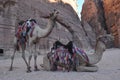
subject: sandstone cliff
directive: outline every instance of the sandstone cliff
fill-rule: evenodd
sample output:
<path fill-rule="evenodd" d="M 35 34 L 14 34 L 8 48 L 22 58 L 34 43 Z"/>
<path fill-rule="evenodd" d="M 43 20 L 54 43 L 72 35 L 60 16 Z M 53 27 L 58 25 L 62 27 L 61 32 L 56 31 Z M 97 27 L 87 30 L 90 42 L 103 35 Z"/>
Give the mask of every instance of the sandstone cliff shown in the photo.
<path fill-rule="evenodd" d="M 118 0 L 85 0 L 84 5 L 83 3 L 82 14 L 81 12 L 82 17 L 80 18 L 82 18 L 82 22 L 85 21 L 89 22 L 87 23 L 92 27 L 93 31 L 95 31 L 97 37 L 101 32 L 102 34 L 107 33 L 112 34 L 114 37 L 114 43 L 115 47 L 120 47 L 120 38 L 119 33 L 120 35 L 119 29 L 120 23 L 119 25 L 120 21 L 120 1 Z M 108 45 L 109 47 L 112 46 L 113 42 L 111 41 L 110 45 Z M 101 31 L 102 29 L 102 33 Z"/>
<path fill-rule="evenodd" d="M 85 21 L 92 27 L 91 31 L 91 35 L 94 34 L 95 36 L 96 37 L 89 36 L 88 34 L 88 36 L 90 40 L 91 42 L 92 40 L 92 46 L 95 46 L 95 41 L 96 43 L 95 38 L 101 34 L 104 34 L 105 33 L 104 29 L 106 28 L 103 14 L 103 9 L 100 1 L 98 0 L 85 0 L 84 4 L 83 5 L 81 15 L 81 19 L 84 26 L 84 21 Z"/>
<path fill-rule="evenodd" d="M 47 23 L 47 19 L 45 17 L 47 16 L 55 9 L 59 11 L 59 14 L 57 18 L 57 26 L 61 27 L 59 29 L 54 29 L 52 33 L 49 35 L 47 39 L 46 39 L 42 41 L 48 40 L 45 42 L 49 41 L 49 43 L 53 43 L 55 39 L 61 39 L 59 40 L 66 43 L 71 40 L 72 40 L 72 35 L 71 37 L 72 30 L 76 31 L 74 32 L 75 36 L 73 37 L 77 37 L 75 42 L 79 46 L 77 47 L 86 48 L 91 48 L 90 44 L 89 44 L 83 28 L 81 25 L 80 21 L 76 12 L 71 6 L 72 5 L 68 2 L 64 2 L 64 0 L 56 0 L 51 2 L 51 0 L 19 0 L 11 0 L 16 3 L 12 4 L 14 3 L 10 3 L 4 7 L 3 8 L 3 4 L 1 4 L 3 11 L 3 12 L 1 11 L 3 14 L 0 15 L 1 18 L 2 16 L 0 23 L 5 23 L 7 28 L 13 28 L 13 30 L 8 29 L 9 33 L 5 32 L 2 30 L 6 35 L 12 35 L 12 36 L 9 41 L 5 41 L 5 42 L 14 43 L 12 42 L 13 40 L 15 27 L 16 27 L 18 22 L 21 20 L 26 20 L 30 18 L 32 18 L 36 19 L 38 24 L 39 24 L 41 28 L 45 28 L 45 27 Z M 1 2 L 5 3 L 5 1 L 9 1 L 10 0 L 6 0 Z M 5 40 L 7 38 L 2 35 L 2 36 Z M 78 40 L 80 40 L 80 43 L 77 43 Z M 11 24 L 12 26 L 12 27 L 7 25 Z M 4 26 L 5 28 L 5 25 L 0 25 L 0 26 Z M 12 33 L 10 33 L 10 31 L 12 31 Z M 73 38 L 74 40 L 76 39 L 74 38 Z M 7 15 L 4 15 L 5 14 Z M 7 21 L 9 22 L 6 22 Z M 46 44 L 47 46 L 47 43 Z"/>
<path fill-rule="evenodd" d="M 114 41 L 115 47 L 120 47 L 120 0 L 103 0 L 104 11 L 105 13 L 104 12 L 105 15 L 107 28 L 108 28 L 110 32 L 114 37 Z"/>
<path fill-rule="evenodd" d="M 23 20 L 27 19 L 31 17 L 31 18 L 35 18 L 38 22 L 38 23 L 40 26 L 41 28 L 43 25 L 43 29 L 44 28 L 47 22 L 47 19 L 43 18 L 46 16 L 50 16 L 48 15 L 55 9 L 59 11 L 59 15 L 57 17 L 57 21 L 59 25 L 60 26 L 66 28 L 66 29 L 63 29 L 59 31 L 59 34 L 62 35 L 61 37 L 59 38 L 64 40 L 62 41 L 69 42 L 67 41 L 72 40 L 71 34 L 68 32 L 71 32 L 71 29 L 73 29 L 78 38 L 77 41 L 78 39 L 82 42 L 76 44 L 78 45 L 78 46 L 82 48 L 89 48 L 90 46 L 87 40 L 86 39 L 85 33 L 82 26 L 81 25 L 80 21 L 77 14 L 71 6 L 70 4 L 66 3 L 61 1 L 61 3 L 57 2 L 50 2 L 46 0 L 47 1 L 42 0 L 38 1 L 39 0 L 33 1 L 31 0 L 28 4 L 28 1 L 26 0 L 22 0 L 18 1 L 18 9 L 19 7 L 18 11 L 17 16 L 19 20 Z M 52 33 L 51 32 L 51 36 L 53 36 L 52 34 L 56 34 L 58 33 Z M 67 34 L 65 35 L 61 34 L 64 32 Z M 69 40 L 68 40 L 65 38 L 69 37 Z M 68 31 L 66 31 L 67 28 Z"/>
<path fill-rule="evenodd" d="M 103 10 L 103 6 L 101 0 L 85 0 L 85 2 L 84 2 L 81 14 L 81 20 L 84 21 L 84 20 L 88 22 L 91 26 L 93 30 L 96 34 L 96 36 L 98 36 L 101 29 L 101 28 L 106 29 L 105 21 L 103 20 L 105 20 Z"/>
<path fill-rule="evenodd" d="M 15 16 L 11 16 L 11 15 L 15 15 L 16 11 L 15 1 L 14 3 L 14 1 L 4 0 L 0 0 L 0 48 L 8 48 L 6 49 L 13 47 L 12 45 L 13 43 L 14 32 L 16 32 L 14 30 L 16 21 L 16 17 Z"/>

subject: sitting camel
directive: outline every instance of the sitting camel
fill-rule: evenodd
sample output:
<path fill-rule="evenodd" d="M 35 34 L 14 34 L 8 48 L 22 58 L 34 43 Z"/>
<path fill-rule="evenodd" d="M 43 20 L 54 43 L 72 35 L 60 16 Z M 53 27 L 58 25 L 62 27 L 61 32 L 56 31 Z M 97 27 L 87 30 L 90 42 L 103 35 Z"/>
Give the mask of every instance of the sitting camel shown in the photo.
<path fill-rule="evenodd" d="M 48 36 L 54 27 L 55 25 L 56 19 L 58 12 L 59 11 L 53 10 L 55 11 L 51 14 L 50 14 L 47 26 L 45 29 L 40 28 L 34 21 L 35 20 L 30 20 L 31 24 L 32 22 L 32 27 L 35 28 L 31 30 L 33 30 L 32 33 L 32 37 L 30 33 L 29 35 L 29 30 L 27 35 L 28 39 L 27 42 L 29 46 L 30 53 L 28 61 L 28 63 L 25 56 L 25 48 L 26 46 L 25 41 L 21 41 L 20 44 L 20 46 L 22 50 L 22 57 L 26 64 L 27 68 L 27 72 L 31 72 L 30 62 L 32 57 L 32 52 L 34 55 L 34 65 L 35 71 L 39 70 L 37 66 L 37 61 L 36 63 L 37 58 L 36 49 L 36 45 L 40 39 Z M 11 61 L 10 72 L 13 68 L 13 62 L 15 54 L 17 50 L 17 45 L 18 45 L 16 36 L 14 39 L 14 43 L 15 49 L 14 47 L 14 52 L 11 58 Z M 24 40 L 23 38 L 22 40 Z"/>
<path fill-rule="evenodd" d="M 80 72 L 78 71 L 89 72 L 95 72 L 99 69 L 98 68 L 95 64 L 99 62 L 101 60 L 104 50 L 105 52 L 106 47 L 104 43 L 104 40 L 103 40 L 106 36 L 101 36 L 99 37 L 98 37 L 96 42 L 95 53 L 93 54 L 86 54 L 88 59 L 87 63 L 86 60 L 82 58 L 83 57 L 77 54 L 76 55 L 76 56 L 78 60 L 78 63 L 80 64 L 74 65 L 76 69 L 76 71 Z M 42 65 L 45 70 L 51 70 L 51 66 L 50 62 L 49 57 L 51 53 L 49 55 L 45 56 L 44 55 L 43 61 L 43 65 Z M 59 45 L 63 45 L 64 46 L 63 44 L 59 44 Z M 107 36 L 108 37 L 109 37 L 111 36 Z M 63 68 L 63 65 L 62 66 Z"/>

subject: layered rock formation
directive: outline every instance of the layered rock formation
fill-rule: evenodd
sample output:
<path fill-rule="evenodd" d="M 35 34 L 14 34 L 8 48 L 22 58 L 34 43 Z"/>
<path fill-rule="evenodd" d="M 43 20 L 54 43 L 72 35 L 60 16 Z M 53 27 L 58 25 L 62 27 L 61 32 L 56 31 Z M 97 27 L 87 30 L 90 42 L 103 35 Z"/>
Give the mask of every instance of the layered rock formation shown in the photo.
<path fill-rule="evenodd" d="M 96 36 L 98 36 L 105 33 L 104 29 L 106 28 L 104 20 L 103 11 L 103 9 L 100 1 L 98 0 L 85 0 L 85 1 L 82 8 L 81 17 L 82 22 L 83 24 L 85 20 L 92 28 L 91 32 L 91 36 L 93 33 L 95 33 L 94 36 L 95 34 L 95 38 L 94 37 L 90 36 L 87 37 L 91 38 L 90 41 L 92 41 L 92 46 L 95 46 L 95 41 L 96 43 L 95 39 L 96 38 L 98 37 Z"/>
<path fill-rule="evenodd" d="M 51 2 L 56 2 L 60 4 L 65 3 L 66 4 L 70 4 L 76 12 L 78 11 L 77 8 L 77 0 L 48 0 Z"/>
<path fill-rule="evenodd" d="M 96 34 L 96 36 L 98 36 L 102 28 L 105 29 L 106 28 L 105 23 L 104 19 L 105 21 L 104 16 L 103 9 L 101 0 L 85 0 L 85 2 L 84 2 L 81 14 L 81 20 L 84 21 L 84 20 L 88 22 L 91 26 L 93 30 Z"/>
<path fill-rule="evenodd" d="M 120 36 L 119 28 L 120 24 L 119 26 L 120 21 L 119 23 L 120 19 L 120 1 L 118 0 L 85 0 L 84 4 L 83 5 L 82 14 L 81 12 L 82 18 L 81 16 L 82 20 L 83 21 L 87 21 L 90 25 L 92 28 L 94 32 L 95 30 L 96 36 L 97 36 L 102 33 L 103 35 L 106 31 L 106 33 L 109 33 L 113 35 L 114 37 L 114 43 L 115 47 L 120 47 L 120 38 L 119 34 Z M 112 46 L 112 42 L 113 43 L 111 40 L 111 45 L 110 43 L 109 47 Z"/>
<path fill-rule="evenodd" d="M 115 42 L 114 40 L 114 42 L 116 47 L 119 47 L 120 45 L 120 35 L 119 31 L 120 21 L 120 1 L 118 0 L 85 0 L 85 2 L 83 6 L 81 20 L 82 18 L 82 25 L 81 23 L 76 12 L 75 4 L 71 3 L 74 1 L 72 0 L 67 1 L 65 0 L 29 0 L 29 3 L 28 0 L 0 0 L 0 38 L 1 36 L 0 43 L 0 47 L 11 47 L 13 40 L 14 35 L 17 24 L 20 20 L 26 20 L 30 18 L 32 18 L 36 19 L 41 28 L 45 28 L 48 19 L 45 17 L 48 17 L 51 12 L 55 9 L 59 11 L 59 14 L 56 20 L 57 20 L 57 26 L 60 28 L 54 28 L 52 32 L 48 37 L 48 38 L 42 40 L 42 43 L 47 43 L 45 44 L 40 44 L 45 46 L 50 46 L 47 44 L 52 44 L 55 40 L 59 40 L 64 43 L 66 43 L 71 40 L 74 40 L 76 43 L 78 47 L 90 49 L 92 46 L 92 49 L 95 45 L 97 35 L 98 36 L 102 34 L 110 33 L 114 35 Z M 74 8 L 72 7 L 71 6 L 71 5 L 75 7 Z M 75 34 L 75 36 L 71 36 L 74 34 Z M 109 45 L 109 47 L 111 46 L 113 45 Z M 109 43 L 112 44 L 112 43 L 113 42 Z M 41 47 L 44 48 L 43 46 Z M 80 43 L 79 41 L 80 39 Z"/>
<path fill-rule="evenodd" d="M 36 19 L 37 23 L 39 24 L 41 28 L 45 28 L 48 19 L 45 17 L 48 17 L 51 12 L 55 9 L 59 11 L 59 14 L 56 20 L 57 20 L 57 26 L 61 27 L 58 29 L 55 28 L 52 33 L 48 36 L 48 38 L 44 40 L 42 41 L 45 41 L 45 44 L 48 40 L 50 42 L 47 43 L 53 43 L 56 39 L 66 43 L 71 40 L 74 40 L 77 46 L 83 48 L 91 48 L 90 44 L 88 43 L 87 38 L 85 34 L 85 32 L 82 26 L 81 25 L 80 21 L 76 12 L 71 6 L 69 2 L 63 2 L 66 0 L 55 0 L 51 2 L 51 0 L 29 0 L 29 3 L 28 0 L 11 0 L 15 2 L 14 6 L 13 4 L 14 3 L 8 2 L 12 4 L 9 5 L 9 3 L 7 9 L 5 9 L 4 7 L 3 12 L 6 12 L 5 13 L 2 15 L 0 17 L 2 17 L 0 23 L 5 23 L 6 27 L 13 28 L 13 31 L 11 30 L 9 28 L 8 32 L 9 30 L 9 36 L 11 35 L 10 41 L 4 41 L 6 42 L 13 43 L 14 31 L 16 27 L 18 22 L 21 20 L 26 20 L 30 18 L 32 18 Z M 7 38 L 2 35 L 2 36 L 5 40 Z M 6 0 L 1 2 L 5 3 L 3 2 L 8 1 L 10 0 L 8 0 Z M 13 25 L 11 26 L 7 26 L 11 24 Z M 5 32 L 2 29 L 3 33 Z M 10 33 L 10 31 L 12 31 L 12 33 Z M 5 16 L 4 14 L 7 13 Z M 70 35 L 73 34 L 74 36 Z M 8 13 L 10 13 L 11 14 L 7 14 Z M 4 26 L 2 25 L 0 25 L 0 26 Z M 5 18 L 8 17 L 10 18 Z M 5 33 L 7 36 L 6 32 Z M 80 39 L 80 43 L 79 41 Z M 3 4 L 2 5 L 3 7 Z M 8 20 L 5 20 L 6 19 Z M 6 22 L 7 21 L 9 22 Z"/>
<path fill-rule="evenodd" d="M 63 35 L 60 38 L 60 39 L 64 39 L 61 41 L 65 41 L 65 43 L 66 43 L 71 40 L 72 40 L 71 34 L 68 32 L 73 32 L 70 30 L 74 30 L 76 35 L 75 37 L 78 37 L 75 42 L 78 42 L 76 41 L 79 40 L 82 42 L 78 43 L 77 43 L 77 47 L 78 46 L 82 48 L 88 48 L 90 47 L 88 41 L 86 39 L 85 33 L 82 27 L 77 14 L 71 6 L 70 4 L 66 3 L 61 1 L 61 3 L 57 2 L 53 2 L 41 0 L 37 0 L 33 1 L 31 0 L 28 4 L 28 1 L 26 0 L 22 0 L 18 1 L 18 9 L 17 13 L 18 17 L 18 20 L 25 20 L 29 18 L 35 18 L 38 22 L 39 26 L 44 28 L 46 26 L 47 20 L 47 19 L 43 17 L 49 16 L 50 13 L 55 9 L 59 11 L 59 16 L 58 14 L 56 21 L 57 19 L 58 24 L 56 25 L 66 28 L 66 29 L 60 29 L 59 34 L 59 35 Z M 51 36 L 54 36 L 52 35 L 57 34 L 57 31 L 52 31 L 55 33 L 51 33 L 50 37 Z M 64 35 L 62 34 L 64 33 L 67 35 Z M 67 31 L 65 30 L 67 29 Z M 69 41 L 68 39 L 69 37 Z M 55 39 L 55 36 L 54 37 Z"/>
<path fill-rule="evenodd" d="M 114 37 L 114 41 L 115 47 L 120 47 L 120 0 L 103 0 L 104 12 L 105 12 L 106 24 L 110 32 L 111 33 L 112 33 Z"/>
<path fill-rule="evenodd" d="M 14 16 L 16 13 L 16 6 L 14 1 L 12 0 L 11 1 L 7 0 L 0 0 L 0 48 L 6 48 L 4 47 L 8 48 L 11 47 L 9 48 L 13 47 L 12 43 L 13 45 L 13 40 L 14 34 L 12 33 L 16 32 L 14 30 L 16 21 L 16 17 Z"/>

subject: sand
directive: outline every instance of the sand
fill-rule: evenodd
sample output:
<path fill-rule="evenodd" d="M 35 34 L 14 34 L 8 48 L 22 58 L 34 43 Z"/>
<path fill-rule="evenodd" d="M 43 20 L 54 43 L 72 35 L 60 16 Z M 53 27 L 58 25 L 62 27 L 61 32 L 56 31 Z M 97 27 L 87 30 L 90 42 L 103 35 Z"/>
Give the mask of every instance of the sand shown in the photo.
<path fill-rule="evenodd" d="M 26 68 L 25 64 L 23 60 L 20 56 L 20 54 L 16 56 L 14 63 L 14 67 L 13 71 L 8 71 L 10 64 L 10 58 L 8 57 L 6 58 L 0 57 L 0 80 L 120 80 L 120 49 L 108 49 L 104 52 L 102 60 L 97 64 L 95 65 L 98 65 L 99 69 L 97 72 L 77 72 L 69 71 L 71 72 L 55 71 L 56 72 L 48 71 L 44 71 L 40 66 L 41 63 L 42 65 L 43 57 L 45 55 L 39 55 L 38 58 L 38 66 L 40 70 L 40 71 L 35 72 L 33 69 L 33 58 L 32 61 L 31 65 L 32 67 L 32 72 L 30 73 L 26 73 Z"/>

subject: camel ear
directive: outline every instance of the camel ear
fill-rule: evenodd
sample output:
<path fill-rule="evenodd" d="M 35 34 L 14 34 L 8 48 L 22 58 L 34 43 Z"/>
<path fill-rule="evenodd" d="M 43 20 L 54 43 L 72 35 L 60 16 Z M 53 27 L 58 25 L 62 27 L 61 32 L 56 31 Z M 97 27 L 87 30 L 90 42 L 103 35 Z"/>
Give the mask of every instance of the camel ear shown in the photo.
<path fill-rule="evenodd" d="M 53 13 L 50 13 L 50 17 L 53 16 Z"/>
<path fill-rule="evenodd" d="M 56 14 L 60 14 L 59 13 L 55 8 L 54 10 L 54 14 L 56 11 Z"/>
<path fill-rule="evenodd" d="M 54 9 L 54 13 L 56 10 L 57 9 Z"/>

